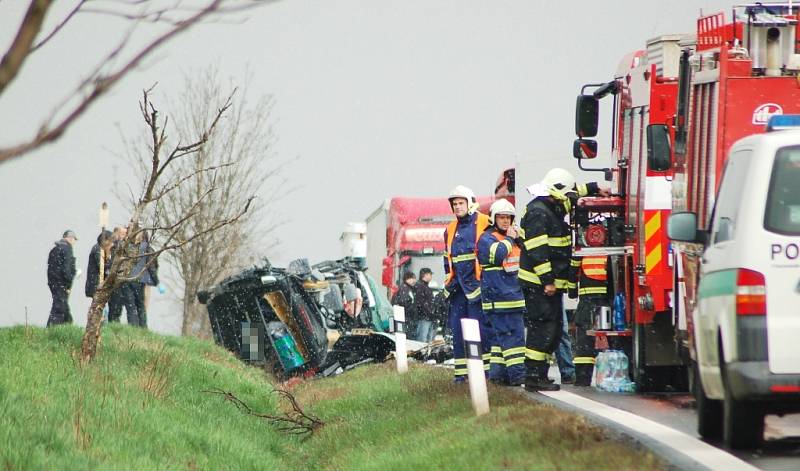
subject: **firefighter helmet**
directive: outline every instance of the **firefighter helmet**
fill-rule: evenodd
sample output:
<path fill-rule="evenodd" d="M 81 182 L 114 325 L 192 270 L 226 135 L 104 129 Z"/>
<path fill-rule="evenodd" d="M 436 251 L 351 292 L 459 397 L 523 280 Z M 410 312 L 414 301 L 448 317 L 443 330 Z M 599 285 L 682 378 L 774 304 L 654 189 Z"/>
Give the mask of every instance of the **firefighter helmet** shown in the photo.
<path fill-rule="evenodd" d="M 452 200 L 456 198 L 463 198 L 467 200 L 469 211 L 468 211 L 470 215 L 474 213 L 478 208 L 477 199 L 474 193 L 471 189 L 467 187 L 462 185 L 458 185 L 450 191 L 448 198 L 452 205 Z"/>
<path fill-rule="evenodd" d="M 495 216 L 499 214 L 504 215 L 508 215 L 512 216 L 512 221 L 515 214 L 515 208 L 508 200 L 504 199 L 499 199 L 492 204 L 490 208 L 490 212 L 489 223 L 494 226 L 495 222 Z"/>
<path fill-rule="evenodd" d="M 574 176 L 568 171 L 562 168 L 553 168 L 546 174 L 541 183 L 548 189 L 551 195 L 560 199 L 565 199 L 568 192 L 576 193 L 576 182 Z"/>

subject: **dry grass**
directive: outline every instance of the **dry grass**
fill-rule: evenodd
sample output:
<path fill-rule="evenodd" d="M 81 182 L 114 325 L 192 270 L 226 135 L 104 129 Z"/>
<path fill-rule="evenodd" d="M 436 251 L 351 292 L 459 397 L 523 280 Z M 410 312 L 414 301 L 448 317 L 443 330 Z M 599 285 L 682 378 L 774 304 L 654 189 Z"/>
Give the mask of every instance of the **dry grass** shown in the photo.
<path fill-rule="evenodd" d="M 163 347 L 153 356 L 149 359 L 138 376 L 138 386 L 155 399 L 162 399 L 168 396 L 170 390 L 171 378 L 174 368 L 173 360 L 167 353 Z"/>

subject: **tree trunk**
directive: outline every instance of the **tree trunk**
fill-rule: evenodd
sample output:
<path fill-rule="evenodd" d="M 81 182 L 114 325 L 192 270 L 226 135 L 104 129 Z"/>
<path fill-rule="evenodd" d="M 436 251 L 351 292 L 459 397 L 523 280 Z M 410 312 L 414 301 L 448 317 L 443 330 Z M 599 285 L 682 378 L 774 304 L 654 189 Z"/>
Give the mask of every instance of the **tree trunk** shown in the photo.
<path fill-rule="evenodd" d="M 110 298 L 113 291 L 114 281 L 114 276 L 110 274 L 98 288 L 92 300 L 88 313 L 86 329 L 82 342 L 81 349 L 81 362 L 85 364 L 92 360 L 96 353 L 101 331 L 103 316 L 103 309 Z"/>
<path fill-rule="evenodd" d="M 191 336 L 202 339 L 209 339 L 212 337 L 210 323 L 206 306 L 199 303 L 193 294 L 194 290 L 186 288 L 183 302 L 182 336 Z"/>

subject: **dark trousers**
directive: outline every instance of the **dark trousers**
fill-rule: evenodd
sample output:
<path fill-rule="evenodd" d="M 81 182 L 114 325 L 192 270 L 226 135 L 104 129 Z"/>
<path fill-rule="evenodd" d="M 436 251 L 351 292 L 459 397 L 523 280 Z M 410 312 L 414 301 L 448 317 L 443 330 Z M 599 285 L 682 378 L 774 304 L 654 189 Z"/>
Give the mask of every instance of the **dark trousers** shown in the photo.
<path fill-rule="evenodd" d="M 479 321 L 482 349 L 482 356 L 484 363 L 484 369 L 488 371 L 489 367 L 491 339 L 492 335 L 491 327 L 481 308 L 480 298 L 475 302 L 469 302 L 464 294 L 460 291 L 453 294 L 449 299 L 450 303 L 449 314 L 449 324 L 453 334 L 453 348 L 455 368 L 455 377 L 465 377 L 467 374 L 467 362 L 461 325 L 461 318 L 471 318 Z"/>
<path fill-rule="evenodd" d="M 147 315 L 144 303 L 144 290 L 145 284 L 136 282 L 131 284 L 133 285 L 133 289 L 135 298 L 134 299 L 136 306 L 139 318 L 139 326 L 143 328 L 147 328 Z"/>
<path fill-rule="evenodd" d="M 73 320 L 72 318 L 68 301 L 68 295 L 66 287 L 54 286 L 49 286 L 52 297 L 52 304 L 49 317 L 47 322 L 47 326 L 62 324 L 71 324 Z"/>
<path fill-rule="evenodd" d="M 528 377 L 534 380 L 546 381 L 548 368 L 547 356 L 553 354 L 561 338 L 563 326 L 563 295 L 559 293 L 549 296 L 525 287 L 523 291 L 525 297 L 527 337 L 526 342 L 526 358 L 525 363 Z"/>
<path fill-rule="evenodd" d="M 123 307 L 125 307 L 128 324 L 132 326 L 141 326 L 141 322 L 138 307 L 139 302 L 135 285 L 140 283 L 128 282 L 123 284 L 114 291 L 109 301 L 109 322 L 119 322 Z M 140 303 L 143 305 L 143 301 Z"/>
<path fill-rule="evenodd" d="M 586 334 L 588 330 L 593 328 L 593 318 L 596 308 L 600 306 L 609 306 L 609 302 L 605 297 L 589 296 L 581 296 L 575 314 L 575 322 L 577 331 L 576 336 L 576 342 L 574 350 L 574 361 L 576 369 L 576 385 L 581 386 L 590 386 L 597 352 L 595 348 L 595 338 Z"/>

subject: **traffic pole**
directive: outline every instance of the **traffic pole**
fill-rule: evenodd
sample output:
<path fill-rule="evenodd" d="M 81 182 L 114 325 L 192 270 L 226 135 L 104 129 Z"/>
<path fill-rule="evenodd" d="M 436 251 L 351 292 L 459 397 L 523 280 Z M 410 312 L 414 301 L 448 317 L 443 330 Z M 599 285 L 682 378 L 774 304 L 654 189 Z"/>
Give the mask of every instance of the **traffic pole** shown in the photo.
<path fill-rule="evenodd" d="M 408 371 L 407 350 L 406 342 L 405 317 L 404 307 L 396 305 L 393 308 L 393 318 L 396 349 L 395 354 L 398 373 L 403 374 Z"/>
<path fill-rule="evenodd" d="M 489 407 L 488 394 L 482 354 L 482 350 L 479 325 L 478 320 L 464 317 L 461 321 L 461 325 L 467 362 L 468 379 L 472 403 L 476 415 L 480 416 L 489 412 Z"/>

